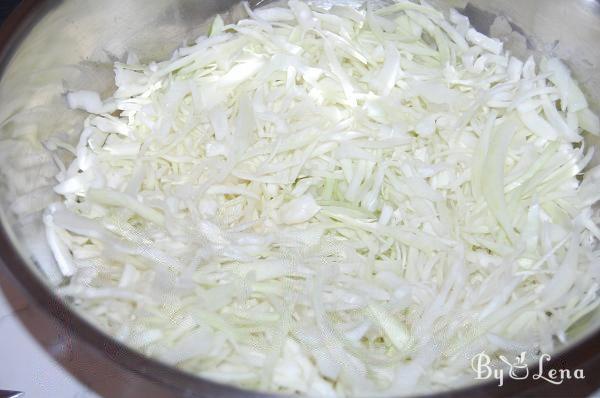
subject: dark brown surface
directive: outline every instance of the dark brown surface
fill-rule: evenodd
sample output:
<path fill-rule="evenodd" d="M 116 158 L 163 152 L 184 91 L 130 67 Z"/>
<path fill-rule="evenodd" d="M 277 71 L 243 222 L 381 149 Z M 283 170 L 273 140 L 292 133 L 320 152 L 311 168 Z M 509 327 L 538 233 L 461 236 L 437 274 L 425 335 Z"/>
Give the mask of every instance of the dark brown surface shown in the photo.
<path fill-rule="evenodd" d="M 21 0 L 0 0 L 0 24 L 4 21 L 18 4 Z"/>

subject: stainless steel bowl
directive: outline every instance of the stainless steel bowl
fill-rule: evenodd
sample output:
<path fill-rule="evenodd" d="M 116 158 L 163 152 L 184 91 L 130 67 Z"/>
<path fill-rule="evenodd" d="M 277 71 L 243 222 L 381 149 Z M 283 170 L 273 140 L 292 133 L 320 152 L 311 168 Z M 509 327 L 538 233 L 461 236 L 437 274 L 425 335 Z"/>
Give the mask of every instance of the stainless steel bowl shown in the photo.
<path fill-rule="evenodd" d="M 41 210 L 56 198 L 52 193 L 54 167 L 50 157 L 39 143 L 51 134 L 61 133 L 75 139 L 82 121 L 80 115 L 67 109 L 63 95 L 66 89 L 92 89 L 108 94 L 113 88 L 112 61 L 123 58 L 131 48 L 144 60 L 164 59 L 187 39 L 193 39 L 206 31 L 208 18 L 231 9 L 227 16 L 233 20 L 240 14 L 237 0 L 24 0 L 0 31 L 0 218 L 0 256 L 21 287 L 44 312 L 59 321 L 72 333 L 78 347 L 98 369 L 108 362 L 122 368 L 129 376 L 127 385 L 116 390 L 115 396 L 243 397 L 263 396 L 198 378 L 145 357 L 115 341 L 87 322 L 68 305 L 52 293 L 51 283 L 40 270 L 53 259 L 47 246 L 41 220 Z M 434 0 L 442 8 L 455 7 L 468 15 L 476 28 L 485 33 L 495 33 L 494 19 L 499 15 L 507 17 L 513 32 L 505 38 L 516 40 L 515 51 L 520 55 L 552 53 L 566 60 L 583 86 L 594 109 L 600 112 L 600 1 L 593 0 Z M 548 367 L 583 369 L 587 380 L 567 381 L 558 387 L 531 379 L 525 381 L 507 380 L 501 389 L 495 383 L 483 384 L 443 394 L 439 396 L 506 396 L 515 394 L 573 396 L 588 394 L 600 386 L 600 354 L 598 322 L 600 315 L 596 313 L 586 319 L 574 334 L 572 344 L 556 355 Z M 358 0 L 316 0 L 320 2 L 356 3 Z M 259 6 L 266 1 L 255 0 L 252 5 Z"/>

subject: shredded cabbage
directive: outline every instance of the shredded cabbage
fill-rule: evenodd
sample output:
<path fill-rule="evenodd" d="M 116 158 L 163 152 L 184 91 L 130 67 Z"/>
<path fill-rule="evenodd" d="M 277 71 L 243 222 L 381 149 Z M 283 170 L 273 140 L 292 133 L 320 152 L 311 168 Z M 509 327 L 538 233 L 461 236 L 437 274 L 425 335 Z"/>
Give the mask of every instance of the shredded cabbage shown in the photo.
<path fill-rule="evenodd" d="M 598 306 L 600 216 L 593 206 L 600 198 L 600 169 L 584 172 L 593 154 L 582 144 L 585 134 L 600 135 L 600 123 L 565 64 L 554 58 L 544 59 L 538 70 L 533 59 L 522 62 L 503 50 L 503 43 L 473 30 L 465 17 L 452 10 L 449 20 L 428 4 L 403 0 L 385 8 L 336 6 L 326 11 L 294 0 L 253 11 L 246 5 L 249 17 L 229 26 L 218 16 L 208 35 L 175 52 L 170 60 L 143 65 L 134 54 L 115 64 L 116 93 L 106 101 L 90 91 L 68 93 L 69 106 L 89 112 L 72 165 L 62 166 L 55 189 L 65 200 L 47 210 L 44 219 L 48 242 L 65 281 L 59 290 L 87 316 L 118 339 L 158 359 L 215 380 L 254 389 L 322 396 L 364 396 L 413 394 L 450 388 L 473 381 L 468 355 L 479 350 L 509 356 L 528 348 L 534 353 L 553 352 L 578 320 Z M 56 151 L 70 146 L 55 143 Z"/>

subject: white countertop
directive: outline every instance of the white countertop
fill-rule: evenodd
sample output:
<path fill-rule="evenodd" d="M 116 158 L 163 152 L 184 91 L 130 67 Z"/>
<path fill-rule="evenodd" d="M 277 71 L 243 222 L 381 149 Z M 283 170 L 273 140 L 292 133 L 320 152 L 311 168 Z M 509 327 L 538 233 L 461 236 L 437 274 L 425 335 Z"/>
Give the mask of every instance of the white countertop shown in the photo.
<path fill-rule="evenodd" d="M 0 390 L 20 391 L 25 392 L 24 398 L 45 398 L 49 397 L 72 398 L 94 398 L 99 396 L 83 384 L 55 359 L 63 356 L 68 350 L 68 339 L 63 330 L 46 326 L 39 318 L 41 314 L 35 308 L 31 308 L 26 300 L 13 285 L 12 277 L 5 275 L 5 271 L 0 265 L 0 359 Z M 29 331 L 26 325 L 33 327 L 39 326 L 46 329 L 37 329 L 36 335 L 41 336 L 40 340 L 36 339 Z"/>

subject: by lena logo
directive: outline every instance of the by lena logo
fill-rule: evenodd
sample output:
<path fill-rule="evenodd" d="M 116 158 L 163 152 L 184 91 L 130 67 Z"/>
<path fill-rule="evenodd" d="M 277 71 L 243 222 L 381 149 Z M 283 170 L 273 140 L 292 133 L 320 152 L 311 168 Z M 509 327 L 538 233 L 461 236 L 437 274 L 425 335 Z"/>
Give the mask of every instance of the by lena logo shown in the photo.
<path fill-rule="evenodd" d="M 516 380 L 523 380 L 531 377 L 534 380 L 542 380 L 555 385 L 560 385 L 566 380 L 576 379 L 581 380 L 586 379 L 582 369 L 574 369 L 576 370 L 547 368 L 547 364 L 551 359 L 550 354 L 543 354 L 537 358 L 537 363 L 538 367 L 536 371 L 530 374 L 530 370 L 527 361 L 527 352 L 522 352 L 513 362 L 501 354 L 498 358 L 501 360 L 493 364 L 492 358 L 483 351 L 473 357 L 471 361 L 471 366 L 476 375 L 476 380 L 489 380 L 494 379 L 498 381 L 498 386 L 503 386 L 506 377 Z"/>

